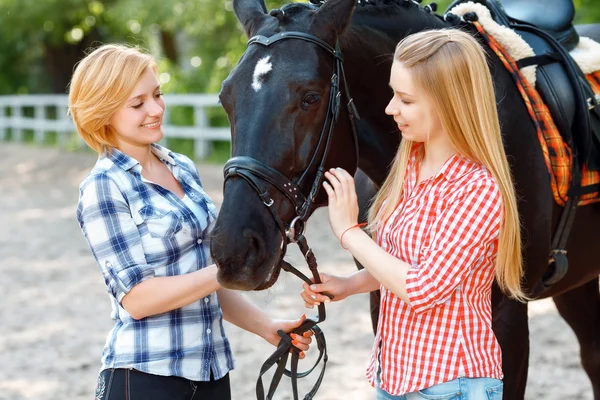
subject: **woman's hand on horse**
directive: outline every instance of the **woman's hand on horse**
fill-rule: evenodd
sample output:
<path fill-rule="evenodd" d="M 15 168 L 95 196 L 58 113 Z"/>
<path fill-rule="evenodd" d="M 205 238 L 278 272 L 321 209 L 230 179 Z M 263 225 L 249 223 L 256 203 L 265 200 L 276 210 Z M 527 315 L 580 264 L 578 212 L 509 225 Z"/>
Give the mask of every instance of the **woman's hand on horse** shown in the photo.
<path fill-rule="evenodd" d="M 306 315 L 303 314 L 298 320 L 288 320 L 272 319 L 268 331 L 264 337 L 268 342 L 277 347 L 281 339 L 277 332 L 278 330 L 282 330 L 283 332 L 288 333 L 297 328 L 306 320 Z M 292 339 L 292 345 L 300 351 L 299 359 L 301 359 L 305 357 L 304 351 L 308 350 L 312 341 L 313 331 L 308 331 L 301 335 L 293 333 L 289 335 Z"/>
<path fill-rule="evenodd" d="M 340 168 L 336 168 L 325 172 L 326 181 L 322 184 L 328 196 L 328 205 L 330 225 L 335 235 L 339 238 L 345 230 L 357 224 L 359 210 L 355 186 L 353 177 L 346 171 Z"/>
<path fill-rule="evenodd" d="M 320 272 L 320 276 L 322 283 L 309 285 L 303 282 L 303 290 L 300 294 L 305 302 L 305 308 L 314 308 L 314 305 L 318 305 L 323 302 L 328 303 L 331 301 L 340 301 L 347 297 L 350 293 L 350 282 L 349 277 L 335 276 Z M 332 295 L 334 299 L 332 299 L 321 293 L 326 293 Z"/>

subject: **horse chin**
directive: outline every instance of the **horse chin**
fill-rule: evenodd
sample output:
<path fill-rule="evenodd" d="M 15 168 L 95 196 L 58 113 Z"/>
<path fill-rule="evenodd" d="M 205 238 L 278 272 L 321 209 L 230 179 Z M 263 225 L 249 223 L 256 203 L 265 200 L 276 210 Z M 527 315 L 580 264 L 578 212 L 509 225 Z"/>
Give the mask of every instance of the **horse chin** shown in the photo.
<path fill-rule="evenodd" d="M 248 287 L 248 283 L 244 281 L 237 280 L 233 280 L 229 279 L 225 273 L 223 273 L 221 269 L 218 269 L 216 279 L 218 284 L 222 287 L 226 289 L 235 290 L 245 291 L 254 290 L 250 287 Z"/>
<path fill-rule="evenodd" d="M 279 265 L 276 261 L 280 259 L 279 253 L 269 260 L 266 260 L 260 267 L 253 264 L 251 261 L 249 265 L 244 265 L 240 268 L 222 268 L 217 264 L 218 269 L 217 274 L 217 282 L 223 287 L 228 289 L 246 291 L 259 291 L 267 289 L 274 285 L 278 278 L 283 264 L 288 264 L 282 260 Z"/>
<path fill-rule="evenodd" d="M 254 289 L 256 291 L 260 291 L 268 289 L 273 286 L 278 279 L 280 273 L 282 268 L 284 268 L 283 265 L 290 265 L 287 262 L 282 260 L 280 265 L 277 265 L 272 268 L 269 274 L 264 282 Z"/>

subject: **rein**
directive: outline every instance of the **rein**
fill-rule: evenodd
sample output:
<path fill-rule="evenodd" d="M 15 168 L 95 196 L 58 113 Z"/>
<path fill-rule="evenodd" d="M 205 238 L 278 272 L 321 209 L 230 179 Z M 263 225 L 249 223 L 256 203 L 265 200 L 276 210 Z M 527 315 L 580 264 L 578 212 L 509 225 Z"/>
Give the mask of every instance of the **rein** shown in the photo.
<path fill-rule="evenodd" d="M 334 57 L 334 66 L 330 84 L 331 85 L 327 113 L 316 149 L 307 167 L 297 182 L 293 182 L 274 168 L 266 165 L 251 157 L 239 156 L 231 158 L 224 167 L 225 182 L 232 177 L 240 177 L 250 185 L 270 212 L 282 236 L 281 254 L 275 270 L 267 280 L 254 290 L 263 290 L 273 285 L 282 269 L 295 275 L 310 285 L 310 279 L 297 269 L 283 260 L 289 243 L 297 243 L 308 265 L 315 283 L 321 283 L 316 259 L 303 234 L 308 217 L 324 178 L 326 160 L 329 153 L 333 129 L 339 115 L 341 99 L 340 79 L 343 83 L 353 135 L 356 157 L 358 161 L 358 143 L 355 120 L 360 119 L 349 90 L 343 66 L 343 56 L 337 43 L 335 48 L 314 35 L 301 32 L 282 32 L 269 37 L 259 35 L 249 39 L 247 46 L 255 44 L 267 47 L 283 40 L 300 40 L 312 43 L 325 50 Z M 276 351 L 266 360 L 261 369 L 256 387 L 257 400 L 265 400 L 262 377 L 273 365 L 278 364 L 265 399 L 272 399 L 283 374 L 291 378 L 294 400 L 298 400 L 297 379 L 307 377 L 323 358 L 323 367 L 314 387 L 305 395 L 304 400 L 312 399 L 320 386 L 323 378 L 327 361 L 326 343 L 323 333 L 317 325 L 326 319 L 325 307 L 322 302 L 318 307 L 318 319 L 307 318 L 303 324 L 292 332 L 300 335 L 309 330 L 313 331 L 319 352 L 319 356 L 313 367 L 304 372 L 298 373 L 299 350 L 291 345 L 291 338 L 281 330 L 277 332 L 281 339 Z M 285 195 L 294 207 L 296 215 L 287 228 L 273 207 L 274 201 L 268 189 L 262 183 L 267 183 Z M 311 189 L 307 196 L 302 193 L 301 188 L 310 171 L 317 162 L 319 163 Z M 292 353 L 291 370 L 285 369 L 290 349 Z M 322 152 L 322 159 L 317 159 Z"/>

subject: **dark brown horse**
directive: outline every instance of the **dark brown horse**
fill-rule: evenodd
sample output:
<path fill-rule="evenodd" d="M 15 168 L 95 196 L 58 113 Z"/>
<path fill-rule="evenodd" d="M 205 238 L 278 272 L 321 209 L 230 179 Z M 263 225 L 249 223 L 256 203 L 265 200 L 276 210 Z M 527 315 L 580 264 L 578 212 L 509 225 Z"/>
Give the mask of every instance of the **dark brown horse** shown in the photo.
<path fill-rule="evenodd" d="M 383 182 L 401 138 L 391 118 L 384 114 L 384 109 L 391 96 L 388 80 L 395 45 L 408 34 L 426 29 L 450 26 L 443 19 L 409 1 L 366 0 L 355 10 L 356 0 L 329 0 L 320 6 L 296 3 L 268 13 L 262 0 L 236 0 L 234 4 L 235 11 L 248 36 L 263 35 L 263 42 L 289 32 L 303 32 L 320 39 L 332 47 L 339 41 L 339 53 L 327 51 L 320 43 L 299 38 L 250 45 L 237 66 L 224 82 L 220 98 L 229 118 L 232 136 L 232 156 L 245 157 L 246 167 L 263 168 L 264 174 L 259 180 L 231 172 L 224 186 L 224 200 L 212 237 L 211 252 L 219 268 L 218 280 L 226 287 L 243 290 L 263 289 L 275 280 L 281 265 L 286 241 L 282 227 L 290 225 L 300 211 L 307 217 L 317 207 L 327 205 L 323 192 L 309 194 L 315 180 L 320 181 L 319 168 L 342 167 L 355 173 L 357 166 L 369 179 L 361 175 L 362 189 L 372 181 L 376 187 Z M 534 126 L 513 80 L 496 55 L 488 50 L 504 140 L 518 193 L 524 240 L 525 283 L 529 291 L 536 287 L 547 269 L 552 235 L 562 209 L 553 200 L 547 171 Z M 554 299 L 559 311 L 575 332 L 580 343 L 582 364 L 591 380 L 596 400 L 600 400 L 600 296 L 599 292 L 600 256 L 600 202 L 578 209 L 568 244 L 569 269 L 565 277 L 542 295 Z M 529 351 L 527 305 L 509 300 L 495 288 L 493 295 L 493 327 L 502 348 L 505 377 L 505 399 L 516 400 L 524 397 Z M 336 95 L 331 96 L 332 80 L 342 88 L 341 109 L 327 145 L 323 146 L 323 134 L 332 118 L 330 103 L 338 101 Z M 350 116 L 346 106 L 350 92 L 361 119 L 356 122 L 357 144 L 356 150 Z M 286 182 L 293 182 L 295 190 L 314 202 L 295 204 Z M 345 76 L 336 66 L 336 53 L 344 58 Z M 265 179 L 271 170 L 279 171 L 277 178 Z M 369 196 L 363 189 L 362 198 L 367 200 Z"/>

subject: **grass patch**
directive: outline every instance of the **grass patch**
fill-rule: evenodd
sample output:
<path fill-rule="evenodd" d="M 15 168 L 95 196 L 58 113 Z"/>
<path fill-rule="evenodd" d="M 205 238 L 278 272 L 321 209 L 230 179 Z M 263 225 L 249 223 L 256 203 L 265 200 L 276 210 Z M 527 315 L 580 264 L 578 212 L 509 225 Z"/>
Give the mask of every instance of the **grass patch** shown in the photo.
<path fill-rule="evenodd" d="M 42 143 L 45 146 L 54 146 L 58 144 L 58 133 L 55 131 L 46 131 L 44 135 L 44 139 Z"/>
<path fill-rule="evenodd" d="M 166 147 L 173 152 L 183 154 L 193 159 L 195 158 L 194 151 L 194 140 L 192 139 L 166 138 Z"/>
<path fill-rule="evenodd" d="M 231 157 L 231 143 L 227 141 L 216 141 L 212 143 L 212 150 L 206 159 L 202 160 L 208 163 L 215 164 L 221 164 L 219 165 L 225 164 L 227 160 Z"/>
<path fill-rule="evenodd" d="M 35 142 L 35 138 L 34 131 L 31 129 L 25 129 L 23 132 L 23 142 L 26 143 L 33 143 Z"/>

